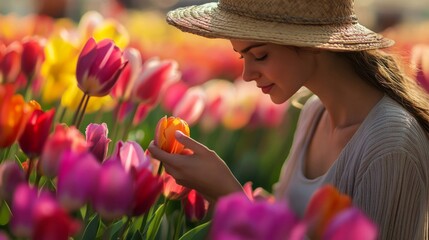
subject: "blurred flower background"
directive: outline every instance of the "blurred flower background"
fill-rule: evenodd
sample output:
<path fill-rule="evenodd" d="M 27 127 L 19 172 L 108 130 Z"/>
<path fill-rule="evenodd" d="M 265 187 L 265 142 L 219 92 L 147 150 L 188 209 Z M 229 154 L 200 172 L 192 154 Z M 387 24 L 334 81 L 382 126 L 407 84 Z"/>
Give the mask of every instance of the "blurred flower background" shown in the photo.
<path fill-rule="evenodd" d="M 344 239 L 343 233 L 335 230 L 347 228 L 365 235 L 362 239 L 375 239 L 376 227 L 357 210 L 348 205 L 329 213 L 320 208 L 341 196 L 332 189 L 324 190 L 324 197 L 315 196 L 315 203 L 303 220 L 296 217 L 286 205 L 275 203 L 269 195 L 289 151 L 300 109 L 311 94 L 303 88 L 290 101 L 276 106 L 254 86 L 241 80 L 241 63 L 228 41 L 204 38 L 181 32 L 165 24 L 165 12 L 176 7 L 202 3 L 196 0 L 0 0 L 0 161 L 0 225 L 5 234 L 23 238 L 46 239 L 66 239 L 71 236 L 81 239 L 124 237 L 131 239 L 190 239 L 207 230 L 213 216 L 212 238 L 217 239 L 248 234 L 273 239 L 286 235 L 293 239 L 302 239 L 304 232 L 325 239 Z M 222 200 L 212 216 L 207 200 L 196 191 L 179 186 L 144 150 L 153 139 L 171 144 L 174 139 L 159 137 L 159 125 L 168 128 L 165 116 L 174 116 L 189 125 L 189 129 L 181 125 L 178 129 L 186 129 L 191 136 L 217 152 L 245 187 L 247 196 L 234 195 Z M 389 50 L 403 60 L 406 71 L 429 92 L 429 5 L 422 0 L 355 0 L 356 10 L 361 23 L 395 40 L 397 45 Z M 323 226 L 310 224 L 315 216 L 322 216 Z M 273 223 L 265 228 L 257 228 L 259 220 Z M 278 222 L 287 223 L 290 228 L 279 231 Z M 352 217 L 358 217 L 360 225 L 349 222 Z M 240 205 L 245 215 L 234 214 Z M 336 213 L 344 213 L 339 220 L 332 220 Z M 258 203 L 249 204 L 248 199 Z"/>

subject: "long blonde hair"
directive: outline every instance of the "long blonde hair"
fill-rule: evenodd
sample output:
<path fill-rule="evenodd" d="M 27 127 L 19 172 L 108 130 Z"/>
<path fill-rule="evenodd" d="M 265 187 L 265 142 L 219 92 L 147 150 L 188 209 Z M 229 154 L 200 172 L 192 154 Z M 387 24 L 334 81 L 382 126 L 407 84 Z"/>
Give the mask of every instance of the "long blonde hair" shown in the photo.
<path fill-rule="evenodd" d="M 406 75 L 404 71 L 399 66 L 393 55 L 377 50 L 368 50 L 370 51 L 347 52 L 339 52 L 338 54 L 344 57 L 350 62 L 353 67 L 355 72 L 363 79 L 383 92 L 403 106 L 408 111 L 412 114 L 426 131 L 429 132 L 429 94 L 411 77 Z"/>

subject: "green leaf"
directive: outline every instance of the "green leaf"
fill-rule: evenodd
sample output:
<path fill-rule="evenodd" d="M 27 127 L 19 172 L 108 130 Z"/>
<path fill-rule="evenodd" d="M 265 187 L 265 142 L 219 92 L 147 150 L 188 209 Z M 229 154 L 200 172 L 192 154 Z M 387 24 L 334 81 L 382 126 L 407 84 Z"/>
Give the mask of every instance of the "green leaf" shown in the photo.
<path fill-rule="evenodd" d="M 211 222 L 209 221 L 207 222 L 202 224 L 190 230 L 183 235 L 179 240 L 195 240 L 206 239 L 207 236 L 211 225 L 210 224 Z"/>
<path fill-rule="evenodd" d="M 11 212 L 9 207 L 7 203 L 5 201 L 1 201 L 0 212 L 0 225 L 4 226 L 4 225 L 8 224 L 9 221 L 11 216 Z"/>
<path fill-rule="evenodd" d="M 153 216 L 153 220 L 152 218 L 149 224 L 150 224 L 148 228 L 147 235 L 148 236 L 147 239 L 150 240 L 155 239 L 157 233 L 159 229 L 161 222 L 161 220 L 165 212 L 165 204 L 161 204 L 158 208 Z"/>
<path fill-rule="evenodd" d="M 91 240 L 96 239 L 97 234 L 100 224 L 100 219 L 98 213 L 89 223 L 85 229 L 84 232 L 82 239 L 83 240 Z"/>
<path fill-rule="evenodd" d="M 135 231 L 131 239 L 132 240 L 139 240 L 144 239 L 140 232 L 141 231 L 136 230 L 138 231 Z"/>

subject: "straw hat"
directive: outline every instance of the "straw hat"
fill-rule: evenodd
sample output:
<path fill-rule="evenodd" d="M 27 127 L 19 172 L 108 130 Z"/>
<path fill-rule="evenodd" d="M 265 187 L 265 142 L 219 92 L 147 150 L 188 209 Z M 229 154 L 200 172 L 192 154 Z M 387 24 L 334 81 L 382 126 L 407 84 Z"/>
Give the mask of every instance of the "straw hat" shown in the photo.
<path fill-rule="evenodd" d="M 376 33 L 359 24 L 353 8 L 353 0 L 219 0 L 219 3 L 208 3 L 201 5 L 185 7 L 170 11 L 167 15 L 167 22 L 183 31 L 211 38 L 237 39 L 264 42 L 303 47 L 312 47 L 342 51 L 356 51 L 383 48 L 392 46 L 394 42 Z"/>

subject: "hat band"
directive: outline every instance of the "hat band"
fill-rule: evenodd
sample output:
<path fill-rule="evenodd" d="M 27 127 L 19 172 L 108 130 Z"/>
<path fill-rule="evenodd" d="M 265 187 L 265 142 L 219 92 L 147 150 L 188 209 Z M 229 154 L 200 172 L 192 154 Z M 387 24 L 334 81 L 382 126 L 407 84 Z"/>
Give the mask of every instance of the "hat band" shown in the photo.
<path fill-rule="evenodd" d="M 229 6 L 221 2 L 217 5 L 219 9 L 230 13 L 245 17 L 253 18 L 255 19 L 269 21 L 273 21 L 281 23 L 297 24 L 310 25 L 319 25 L 342 24 L 350 24 L 359 23 L 356 15 L 345 16 L 341 17 L 335 17 L 311 19 L 292 16 L 287 16 L 283 15 L 281 16 L 272 14 L 264 15 L 260 13 L 257 13 L 253 11 L 246 11 L 240 10 L 232 6 Z"/>

